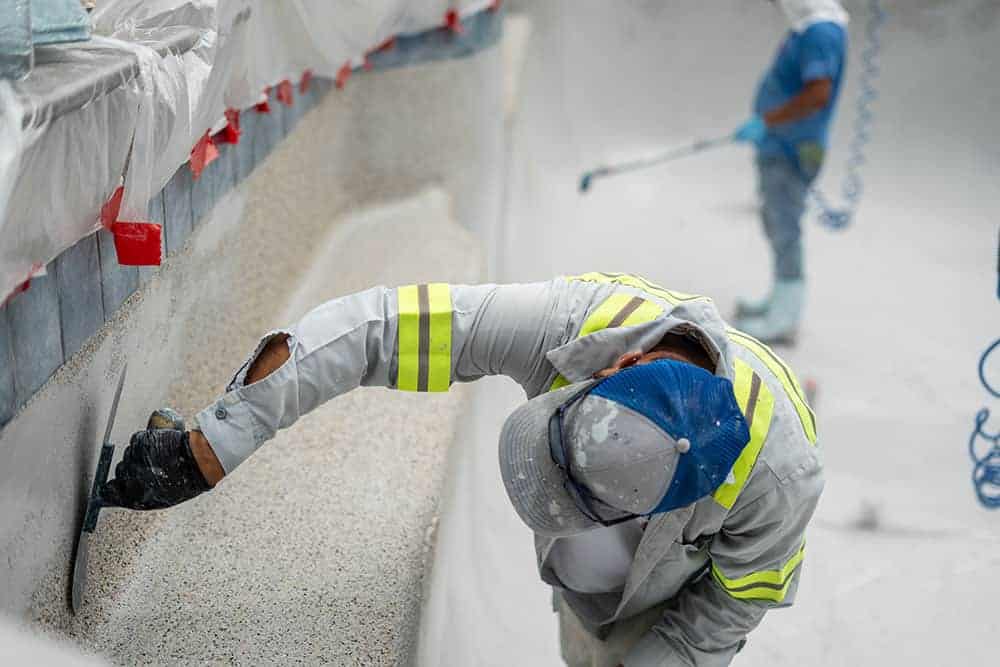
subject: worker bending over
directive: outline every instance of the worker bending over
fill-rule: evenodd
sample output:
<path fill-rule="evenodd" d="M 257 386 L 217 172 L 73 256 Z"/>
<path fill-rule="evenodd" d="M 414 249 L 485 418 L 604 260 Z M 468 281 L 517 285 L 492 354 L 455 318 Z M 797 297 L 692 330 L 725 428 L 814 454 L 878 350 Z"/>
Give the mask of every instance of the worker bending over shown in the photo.
<path fill-rule="evenodd" d="M 169 507 L 211 488 L 278 432 L 330 399 L 363 385 L 414 391 L 447 391 L 451 384 L 502 373 L 520 383 L 529 398 L 508 417 L 500 433 L 499 460 L 505 488 L 519 517 L 534 531 L 540 575 L 555 591 L 564 660 L 571 666 L 727 665 L 769 609 L 792 605 L 798 588 L 805 546 L 804 534 L 824 484 L 814 416 L 791 369 L 760 342 L 726 325 L 709 298 L 666 290 L 635 275 L 593 273 L 532 284 L 466 286 L 435 284 L 373 289 L 326 302 L 291 328 L 266 335 L 219 399 L 199 413 L 195 430 L 147 430 L 135 434 L 103 496 L 135 510 Z"/>
<path fill-rule="evenodd" d="M 791 26 L 770 68 L 759 85 L 752 118 L 736 131 L 736 140 L 754 143 L 764 231 L 771 245 L 773 256 L 773 284 L 770 294 L 760 301 L 739 301 L 736 326 L 761 339 L 770 342 L 793 342 L 801 317 L 805 296 L 801 220 L 805 210 L 809 191 L 822 166 L 830 124 L 838 97 L 845 67 L 848 15 L 837 0 L 778 0 Z"/>

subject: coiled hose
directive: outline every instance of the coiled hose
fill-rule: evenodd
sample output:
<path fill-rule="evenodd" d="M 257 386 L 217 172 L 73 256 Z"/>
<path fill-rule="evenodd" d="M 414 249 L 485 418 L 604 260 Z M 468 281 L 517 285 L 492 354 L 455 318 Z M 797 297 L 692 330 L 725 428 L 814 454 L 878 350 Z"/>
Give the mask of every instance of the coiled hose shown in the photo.
<path fill-rule="evenodd" d="M 969 453 L 974 465 L 972 476 L 973 485 L 980 503 L 990 509 L 1000 508 L 1000 432 L 991 434 L 984 431 L 983 427 L 990 415 L 989 408 L 982 408 L 976 415 L 974 429 L 968 444 Z M 979 380 L 988 393 L 995 398 L 1000 398 L 1000 390 L 986 378 L 986 364 L 992 352 L 1000 346 L 1000 339 L 996 339 L 982 354 L 978 366 Z M 997 296 L 1000 300 L 1000 239 L 998 239 L 997 270 L 998 275 Z M 988 444 L 988 449 L 976 444 L 980 438 Z M 993 493 L 988 493 L 992 487 Z"/>
<path fill-rule="evenodd" d="M 862 167 L 866 162 L 865 151 L 872 138 L 872 129 L 875 118 L 873 106 L 878 96 L 876 83 L 880 73 L 881 31 L 887 19 L 887 12 L 883 9 L 881 0 L 868 0 L 869 18 L 865 27 L 865 44 L 861 54 L 861 70 L 858 95 L 855 105 L 855 118 L 844 178 L 841 188 L 843 206 L 839 208 L 832 206 L 817 187 L 810 188 L 810 193 L 819 212 L 818 221 L 827 228 L 841 231 L 852 222 L 864 190 Z"/>

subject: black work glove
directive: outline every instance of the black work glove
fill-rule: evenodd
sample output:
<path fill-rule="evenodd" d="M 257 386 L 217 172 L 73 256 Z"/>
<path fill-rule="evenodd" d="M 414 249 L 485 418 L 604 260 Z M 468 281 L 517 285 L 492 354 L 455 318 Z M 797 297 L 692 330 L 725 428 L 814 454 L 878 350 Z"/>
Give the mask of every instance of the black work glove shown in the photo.
<path fill-rule="evenodd" d="M 188 432 L 170 429 L 157 429 L 137 432 L 132 435 L 130 442 L 115 470 L 115 478 L 108 482 L 101 491 L 101 496 L 106 503 L 136 510 L 150 510 L 170 507 L 195 497 L 211 488 L 204 478 L 191 451 Z"/>

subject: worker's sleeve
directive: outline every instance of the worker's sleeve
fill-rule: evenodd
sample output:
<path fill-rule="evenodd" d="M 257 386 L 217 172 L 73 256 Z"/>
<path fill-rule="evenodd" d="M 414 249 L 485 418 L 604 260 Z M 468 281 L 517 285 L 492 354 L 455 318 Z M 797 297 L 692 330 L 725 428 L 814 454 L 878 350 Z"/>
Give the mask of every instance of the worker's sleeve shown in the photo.
<path fill-rule="evenodd" d="M 273 435 L 328 400 L 360 386 L 382 386 L 414 391 L 446 391 L 453 381 L 466 381 L 490 374 L 507 374 L 525 386 L 552 372 L 544 353 L 563 342 L 568 330 L 560 304 L 569 288 L 566 280 L 522 285 L 451 286 L 446 284 L 413 285 L 392 289 L 380 287 L 335 299 L 315 308 L 293 327 L 274 332 L 263 338 L 220 398 L 197 415 L 198 424 L 228 474 Z M 248 367 L 273 336 L 288 333 L 290 359 L 267 377 L 251 385 L 243 384 Z"/>
<path fill-rule="evenodd" d="M 632 649 L 625 660 L 625 667 L 721 667 L 729 665 L 750 631 L 756 627 L 770 608 L 791 606 L 797 590 L 804 554 L 804 532 L 823 485 L 819 471 L 792 482 L 792 488 L 778 487 L 729 515 L 722 531 L 713 537 L 709 550 L 711 561 L 710 570 L 673 598 L 662 619 L 648 631 Z"/>
<path fill-rule="evenodd" d="M 799 67 L 801 79 L 804 83 L 825 79 L 836 79 L 842 69 L 844 63 L 846 44 L 846 33 L 843 28 L 832 23 L 822 23 L 811 26 L 803 35 L 799 60 Z"/>

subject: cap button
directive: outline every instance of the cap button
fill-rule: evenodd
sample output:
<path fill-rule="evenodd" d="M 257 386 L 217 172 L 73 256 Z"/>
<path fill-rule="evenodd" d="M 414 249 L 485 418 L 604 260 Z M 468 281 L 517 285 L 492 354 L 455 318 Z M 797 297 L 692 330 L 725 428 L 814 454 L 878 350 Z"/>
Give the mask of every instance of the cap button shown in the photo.
<path fill-rule="evenodd" d="M 224 420 L 227 418 L 228 414 L 227 410 L 221 406 L 216 409 L 215 413 L 215 417 L 220 420 Z"/>
<path fill-rule="evenodd" d="M 686 438 L 680 438 L 676 444 L 679 453 L 683 454 L 689 451 L 691 446 L 690 441 Z"/>

